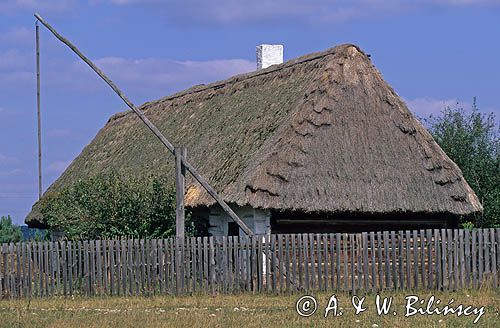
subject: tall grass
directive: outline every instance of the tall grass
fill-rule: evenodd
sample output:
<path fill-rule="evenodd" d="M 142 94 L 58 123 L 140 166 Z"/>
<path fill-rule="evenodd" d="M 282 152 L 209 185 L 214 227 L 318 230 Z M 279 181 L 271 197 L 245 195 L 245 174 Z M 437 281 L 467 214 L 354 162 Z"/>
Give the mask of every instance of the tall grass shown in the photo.
<path fill-rule="evenodd" d="M 351 296 L 346 293 L 337 294 L 339 310 L 343 312 L 343 316 L 324 318 L 324 311 L 331 294 L 319 293 L 314 295 L 318 301 L 318 311 L 312 316 L 307 318 L 301 317 L 296 313 L 295 304 L 301 294 L 275 295 L 219 295 L 215 296 L 199 295 L 176 297 L 171 296 L 149 297 L 61 298 L 0 301 L 0 327 L 187 327 L 336 327 L 340 326 L 369 327 L 499 327 L 500 319 L 500 294 L 498 290 L 484 289 L 477 291 L 443 292 L 384 292 L 380 296 L 394 296 L 394 304 L 391 311 L 396 311 L 397 315 L 378 316 L 375 310 L 375 294 L 366 294 L 365 306 L 368 310 L 357 316 L 351 304 Z M 472 322 L 476 316 L 430 316 L 416 315 L 405 319 L 404 313 L 405 295 L 414 294 L 426 300 L 433 294 L 445 304 L 453 298 L 456 304 L 470 305 L 476 307 L 485 306 L 485 312 L 476 326 Z"/>

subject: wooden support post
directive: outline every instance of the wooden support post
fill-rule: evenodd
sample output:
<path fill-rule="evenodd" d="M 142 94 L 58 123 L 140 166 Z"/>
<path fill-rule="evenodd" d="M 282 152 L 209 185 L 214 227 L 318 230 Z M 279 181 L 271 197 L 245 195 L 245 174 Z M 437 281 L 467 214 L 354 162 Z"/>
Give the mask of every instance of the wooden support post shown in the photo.
<path fill-rule="evenodd" d="M 185 167 L 182 163 L 182 159 L 187 157 L 187 153 L 186 148 L 180 147 L 175 149 L 175 175 L 176 197 L 176 238 L 184 238 L 185 234 L 185 208 L 184 204 L 185 182 L 185 177 L 186 171 Z"/>

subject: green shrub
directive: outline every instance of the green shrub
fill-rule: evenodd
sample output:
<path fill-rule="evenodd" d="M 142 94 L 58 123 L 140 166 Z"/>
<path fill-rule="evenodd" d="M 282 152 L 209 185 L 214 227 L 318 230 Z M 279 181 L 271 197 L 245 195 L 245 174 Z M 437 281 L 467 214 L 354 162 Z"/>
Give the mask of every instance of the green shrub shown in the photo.
<path fill-rule="evenodd" d="M 461 228 L 467 230 L 473 230 L 475 229 L 475 225 L 474 223 L 470 221 L 466 221 L 461 224 Z"/>
<path fill-rule="evenodd" d="M 85 180 L 80 180 L 72 186 L 59 192 L 48 195 L 41 204 L 41 211 L 51 230 L 63 231 L 67 239 L 83 239 L 112 238 L 122 236 L 138 238 L 161 238 L 175 235 L 175 190 L 169 186 L 165 177 L 153 176 L 143 177 L 127 176 L 114 172 L 106 174 L 100 174 Z M 186 227 L 192 226 L 187 221 Z"/>
<path fill-rule="evenodd" d="M 446 153 L 461 169 L 465 178 L 480 200 L 484 208 L 484 212 L 473 219 L 477 227 L 495 227 L 500 225 L 500 128 L 496 123 L 494 114 L 485 115 L 479 111 L 474 97 L 472 110 L 469 114 L 461 108 L 447 108 L 437 117 L 431 117 L 427 120 L 432 135 L 436 141 Z"/>
<path fill-rule="evenodd" d="M 19 242 L 22 238 L 22 233 L 21 228 L 13 224 L 10 215 L 6 216 L 2 216 L 0 219 L 0 243 Z"/>
<path fill-rule="evenodd" d="M 34 235 L 32 239 L 33 241 L 38 242 L 47 241 L 51 240 L 51 236 L 49 231 L 43 230 L 37 230 Z"/>

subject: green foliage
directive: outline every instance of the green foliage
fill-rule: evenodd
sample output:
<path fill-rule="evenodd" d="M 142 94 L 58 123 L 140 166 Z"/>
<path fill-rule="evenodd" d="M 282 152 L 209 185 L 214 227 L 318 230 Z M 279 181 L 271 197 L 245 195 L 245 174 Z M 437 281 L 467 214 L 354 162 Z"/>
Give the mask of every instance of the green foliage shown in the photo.
<path fill-rule="evenodd" d="M 18 242 L 22 239 L 22 235 L 21 228 L 13 224 L 10 215 L 6 216 L 2 216 L 0 219 L 0 243 Z"/>
<path fill-rule="evenodd" d="M 484 212 L 475 218 L 477 227 L 494 227 L 500 225 L 500 140 L 500 129 L 495 120 L 494 114 L 485 115 L 480 112 L 474 99 L 472 110 L 469 114 L 461 108 L 447 108 L 437 117 L 431 117 L 427 121 L 430 126 L 430 131 L 436 141 L 447 154 L 461 169 L 465 178 L 479 198 L 484 208 Z"/>
<path fill-rule="evenodd" d="M 461 228 L 467 230 L 473 230 L 475 229 L 475 225 L 474 223 L 470 221 L 466 221 L 461 224 Z"/>
<path fill-rule="evenodd" d="M 49 237 L 51 236 L 49 231 L 43 230 L 38 230 L 40 231 L 36 231 L 33 237 L 33 241 L 38 242 L 44 241 L 48 241 L 52 238 Z"/>
<path fill-rule="evenodd" d="M 59 193 L 50 194 L 41 204 L 41 212 L 52 230 L 63 230 L 67 239 L 83 239 L 112 238 L 122 236 L 138 238 L 160 238 L 175 235 L 175 191 L 167 185 L 165 178 L 156 176 L 140 177 L 124 176 L 114 172 L 107 174 L 100 174 L 85 180 L 81 180 L 72 186 L 63 190 Z"/>

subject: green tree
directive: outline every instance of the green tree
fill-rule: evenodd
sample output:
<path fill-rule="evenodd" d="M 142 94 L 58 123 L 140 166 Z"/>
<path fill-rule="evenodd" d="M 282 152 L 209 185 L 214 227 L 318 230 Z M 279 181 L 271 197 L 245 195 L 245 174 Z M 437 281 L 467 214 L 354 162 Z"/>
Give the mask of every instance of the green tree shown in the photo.
<path fill-rule="evenodd" d="M 484 208 L 484 212 L 475 218 L 475 224 L 480 227 L 492 227 L 500 225 L 500 152 L 499 134 L 500 129 L 493 113 L 486 115 L 480 111 L 474 98 L 472 109 L 469 113 L 458 106 L 445 108 L 443 112 L 437 117 L 431 116 L 427 121 L 430 132 L 436 141 L 447 154 L 461 169 L 465 178 L 479 198 Z"/>
<path fill-rule="evenodd" d="M 6 216 L 2 216 L 0 219 L 0 243 L 18 242 L 22 239 L 22 235 L 21 228 L 13 224 L 10 215 Z"/>
<path fill-rule="evenodd" d="M 41 212 L 52 230 L 63 230 L 67 239 L 82 239 L 113 238 L 118 236 L 160 238 L 175 235 L 175 190 L 169 185 L 164 177 L 155 176 L 143 177 L 128 176 L 113 172 L 106 174 L 100 174 L 84 180 L 80 180 L 72 186 L 57 193 L 47 195 L 41 204 Z M 190 226 L 187 221 L 186 226 Z"/>

